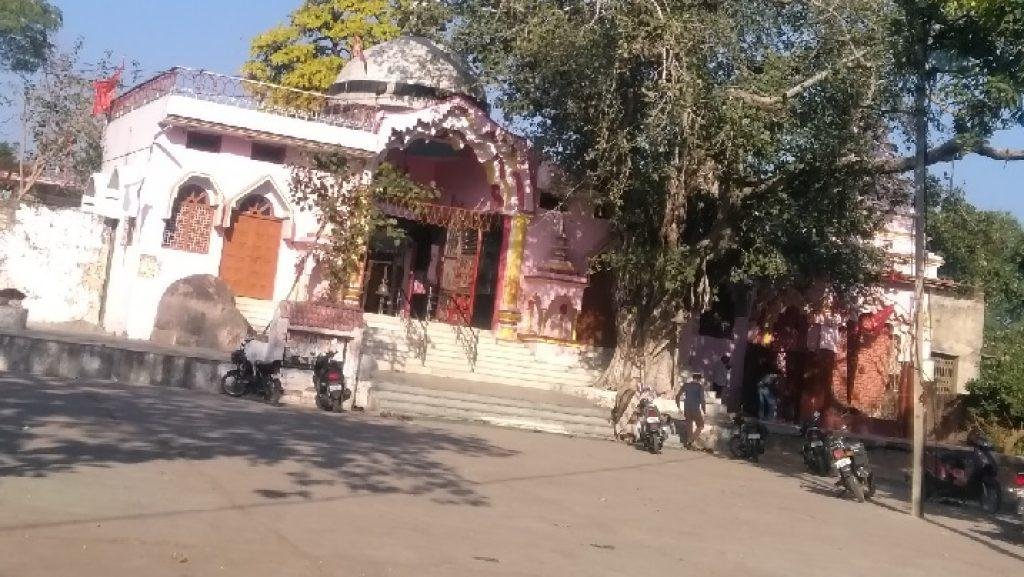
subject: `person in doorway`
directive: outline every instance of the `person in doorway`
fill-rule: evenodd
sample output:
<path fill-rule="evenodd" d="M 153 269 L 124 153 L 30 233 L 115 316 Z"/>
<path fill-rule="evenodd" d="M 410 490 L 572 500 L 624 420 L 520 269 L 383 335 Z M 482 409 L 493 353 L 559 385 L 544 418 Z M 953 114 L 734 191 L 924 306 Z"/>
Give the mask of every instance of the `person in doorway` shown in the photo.
<path fill-rule="evenodd" d="M 711 388 L 720 399 L 724 399 L 727 391 L 730 385 L 731 359 L 729 355 L 722 355 L 715 364 L 712 376 L 712 383 Z"/>
<path fill-rule="evenodd" d="M 700 435 L 703 431 L 706 411 L 704 388 L 702 375 L 696 372 L 692 374 L 691 379 L 680 386 L 675 398 L 677 408 L 683 413 L 686 435 L 685 447 L 692 450 L 699 441 Z"/>
<path fill-rule="evenodd" d="M 777 406 L 777 401 L 775 391 L 778 381 L 778 375 L 773 372 L 769 372 L 759 381 L 757 386 L 758 392 L 758 415 L 760 420 L 774 420 L 776 416 Z"/>

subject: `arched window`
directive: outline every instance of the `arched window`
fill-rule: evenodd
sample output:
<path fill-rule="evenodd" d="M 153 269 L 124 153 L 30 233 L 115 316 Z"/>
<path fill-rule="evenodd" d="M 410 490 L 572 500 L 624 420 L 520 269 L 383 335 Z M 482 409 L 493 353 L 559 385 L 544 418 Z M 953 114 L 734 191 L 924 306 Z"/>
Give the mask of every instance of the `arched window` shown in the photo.
<path fill-rule="evenodd" d="M 214 209 L 210 204 L 209 195 L 202 187 L 194 184 L 186 184 L 179 189 L 172 211 L 171 216 L 167 221 L 163 237 L 163 247 L 172 249 L 204 254 L 208 253 Z"/>
<path fill-rule="evenodd" d="M 267 197 L 257 194 L 253 194 L 243 199 L 238 205 L 237 212 L 240 214 L 265 218 L 274 218 L 274 208 L 272 203 Z"/>

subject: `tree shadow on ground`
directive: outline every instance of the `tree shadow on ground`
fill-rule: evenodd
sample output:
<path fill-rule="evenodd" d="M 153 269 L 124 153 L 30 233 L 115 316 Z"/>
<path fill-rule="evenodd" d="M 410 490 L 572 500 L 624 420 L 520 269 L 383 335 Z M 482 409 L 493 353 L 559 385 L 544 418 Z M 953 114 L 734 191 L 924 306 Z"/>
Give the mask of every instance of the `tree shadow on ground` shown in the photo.
<path fill-rule="evenodd" d="M 1014 530 L 1009 523 L 971 506 L 953 507 L 927 501 L 925 505 L 926 521 L 936 526 L 976 542 L 996 552 L 1024 562 L 1024 541 L 1019 530 Z M 749 464 L 780 476 L 798 480 L 804 490 L 824 497 L 852 499 L 837 486 L 837 477 L 816 475 L 807 471 L 799 451 L 801 440 L 797 438 L 780 439 L 778 435 L 773 435 L 766 453 L 757 464 Z M 877 482 L 877 498 L 867 501 L 864 506 L 873 506 L 904 514 L 909 514 L 909 488 L 904 484 L 882 479 Z"/>
<path fill-rule="evenodd" d="M 201 461 L 222 458 L 242 458 L 252 465 L 293 463 L 316 470 L 314 475 L 305 470 L 286 474 L 291 490 L 269 489 L 255 491 L 258 496 L 272 500 L 309 496 L 308 487 L 320 485 L 345 487 L 353 493 L 429 495 L 434 502 L 485 507 L 489 499 L 476 490 L 477 485 L 440 459 L 445 452 L 470 457 L 506 458 L 517 454 L 474 436 L 456 434 L 439 428 L 388 421 L 357 414 L 341 415 L 273 407 L 257 402 L 176 389 L 124 385 L 105 382 L 67 382 L 36 377 L 0 374 L 0 477 L 41 477 L 86 469 L 163 460 Z"/>

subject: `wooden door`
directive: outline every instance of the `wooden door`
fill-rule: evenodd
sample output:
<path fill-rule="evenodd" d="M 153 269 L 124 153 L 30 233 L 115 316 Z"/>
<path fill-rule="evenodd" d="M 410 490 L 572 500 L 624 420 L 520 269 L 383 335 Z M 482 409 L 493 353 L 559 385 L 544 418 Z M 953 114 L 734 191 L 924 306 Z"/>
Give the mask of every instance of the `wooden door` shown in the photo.
<path fill-rule="evenodd" d="M 437 318 L 443 322 L 455 324 L 470 324 L 474 304 L 476 277 L 481 241 L 481 231 L 473 229 L 454 230 L 449 228 L 441 262 L 440 287 L 441 298 L 438 304 Z"/>
<path fill-rule="evenodd" d="M 220 276 L 229 286 L 237 296 L 268 300 L 273 298 L 276 270 L 281 240 L 282 223 L 280 219 L 248 213 L 244 213 L 237 216 L 233 225 L 226 233 L 220 268 Z"/>

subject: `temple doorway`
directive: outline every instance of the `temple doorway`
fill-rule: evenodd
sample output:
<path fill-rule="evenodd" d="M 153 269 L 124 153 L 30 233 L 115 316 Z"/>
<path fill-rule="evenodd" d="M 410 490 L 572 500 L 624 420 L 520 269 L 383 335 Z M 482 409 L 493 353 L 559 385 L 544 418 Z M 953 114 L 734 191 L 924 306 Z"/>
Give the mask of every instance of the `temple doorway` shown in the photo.
<path fill-rule="evenodd" d="M 383 230 L 375 232 L 368 246 L 363 289 L 363 308 L 365 312 L 390 315 L 407 314 L 413 318 L 490 329 L 495 308 L 501 235 L 500 231 L 471 228 L 451 228 L 404 218 L 398 218 L 399 237 L 390 236 Z"/>

